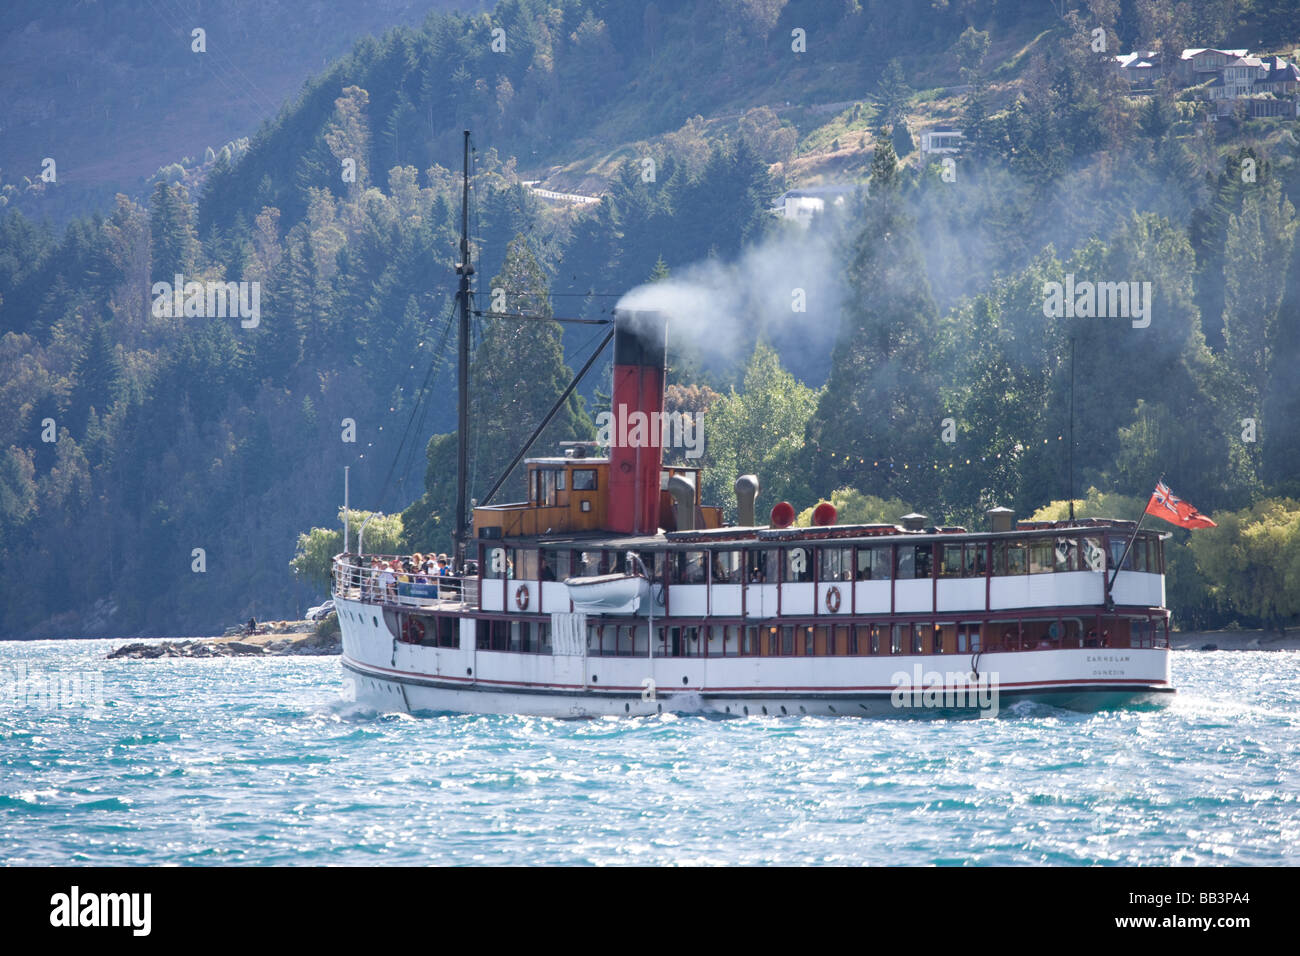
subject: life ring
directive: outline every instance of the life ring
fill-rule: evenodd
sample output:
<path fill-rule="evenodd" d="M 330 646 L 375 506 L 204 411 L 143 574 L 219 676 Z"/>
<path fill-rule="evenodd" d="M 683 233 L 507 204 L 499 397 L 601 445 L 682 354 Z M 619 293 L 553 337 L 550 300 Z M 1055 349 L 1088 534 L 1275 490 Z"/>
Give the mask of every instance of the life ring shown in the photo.
<path fill-rule="evenodd" d="M 517 589 L 515 595 L 515 600 L 517 607 L 520 611 L 526 610 L 529 605 L 529 593 L 527 587 L 521 584 Z"/>
<path fill-rule="evenodd" d="M 831 613 L 838 613 L 841 606 L 841 595 L 838 586 L 832 586 L 826 591 L 825 602 L 827 610 Z"/>
<path fill-rule="evenodd" d="M 425 634 L 425 627 L 422 621 L 414 617 L 407 617 L 403 625 L 402 632 L 402 639 L 404 643 L 413 644 L 418 644 L 422 642 Z"/>

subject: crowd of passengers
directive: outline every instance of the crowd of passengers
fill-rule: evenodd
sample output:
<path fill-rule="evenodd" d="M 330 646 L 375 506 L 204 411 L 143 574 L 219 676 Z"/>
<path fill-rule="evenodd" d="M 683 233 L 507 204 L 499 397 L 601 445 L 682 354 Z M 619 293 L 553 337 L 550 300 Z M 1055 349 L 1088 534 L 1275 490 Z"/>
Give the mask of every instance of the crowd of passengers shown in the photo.
<path fill-rule="evenodd" d="M 448 591 L 458 595 L 461 587 L 461 576 L 455 575 L 447 553 L 426 555 L 418 552 L 409 556 L 389 558 L 372 557 L 368 568 L 363 565 L 351 565 L 352 586 L 361 588 L 364 599 L 397 598 L 401 584 L 438 585 L 440 595 Z M 463 575 L 472 576 L 477 574 L 476 562 L 468 562 Z"/>

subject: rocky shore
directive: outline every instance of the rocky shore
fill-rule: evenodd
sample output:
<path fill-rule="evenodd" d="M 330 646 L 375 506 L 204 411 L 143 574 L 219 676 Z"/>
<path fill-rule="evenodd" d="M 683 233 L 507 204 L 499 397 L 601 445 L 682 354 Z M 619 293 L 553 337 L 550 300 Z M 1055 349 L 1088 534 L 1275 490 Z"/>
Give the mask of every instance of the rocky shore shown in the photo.
<path fill-rule="evenodd" d="M 1171 648 L 1177 650 L 1234 650 L 1267 651 L 1284 650 L 1289 651 L 1300 650 L 1300 631 L 1289 632 L 1284 636 L 1274 631 L 1248 630 L 1171 632 Z"/>
<path fill-rule="evenodd" d="M 304 621 L 274 622 L 266 626 L 266 632 L 253 635 L 236 635 L 223 637 L 129 643 L 116 648 L 106 656 L 110 659 L 204 658 L 247 656 L 331 655 L 341 653 L 341 641 L 337 631 L 323 634 L 317 633 L 312 623 Z"/>

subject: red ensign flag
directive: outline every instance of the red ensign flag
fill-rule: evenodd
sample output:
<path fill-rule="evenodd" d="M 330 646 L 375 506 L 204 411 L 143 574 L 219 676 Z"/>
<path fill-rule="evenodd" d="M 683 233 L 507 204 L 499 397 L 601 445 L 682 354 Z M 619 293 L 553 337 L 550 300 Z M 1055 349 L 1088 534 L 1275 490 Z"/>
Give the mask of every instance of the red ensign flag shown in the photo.
<path fill-rule="evenodd" d="M 1175 496 L 1164 482 L 1158 482 L 1146 508 L 1145 513 L 1159 517 L 1169 522 L 1184 528 L 1194 528 L 1217 527 L 1216 523 L 1199 513 L 1194 507 Z"/>

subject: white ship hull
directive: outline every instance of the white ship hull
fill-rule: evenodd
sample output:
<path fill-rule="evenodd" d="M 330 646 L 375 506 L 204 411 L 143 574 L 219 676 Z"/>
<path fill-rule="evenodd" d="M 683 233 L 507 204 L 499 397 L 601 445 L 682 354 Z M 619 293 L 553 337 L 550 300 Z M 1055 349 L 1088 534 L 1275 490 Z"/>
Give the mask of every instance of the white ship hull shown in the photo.
<path fill-rule="evenodd" d="M 1171 693 L 1168 648 L 1089 648 L 971 654 L 811 657 L 645 657 L 536 654 L 482 650 L 475 647 L 473 619 L 462 619 L 456 645 L 437 647 L 397 642 L 375 606 L 344 600 L 341 610 L 345 688 L 357 701 L 384 711 L 415 713 L 455 712 L 517 714 L 555 717 L 634 716 L 670 712 L 742 717 L 747 715 L 902 716 L 994 715 L 1019 700 L 1038 700 L 1077 711 L 1168 700 Z"/>

